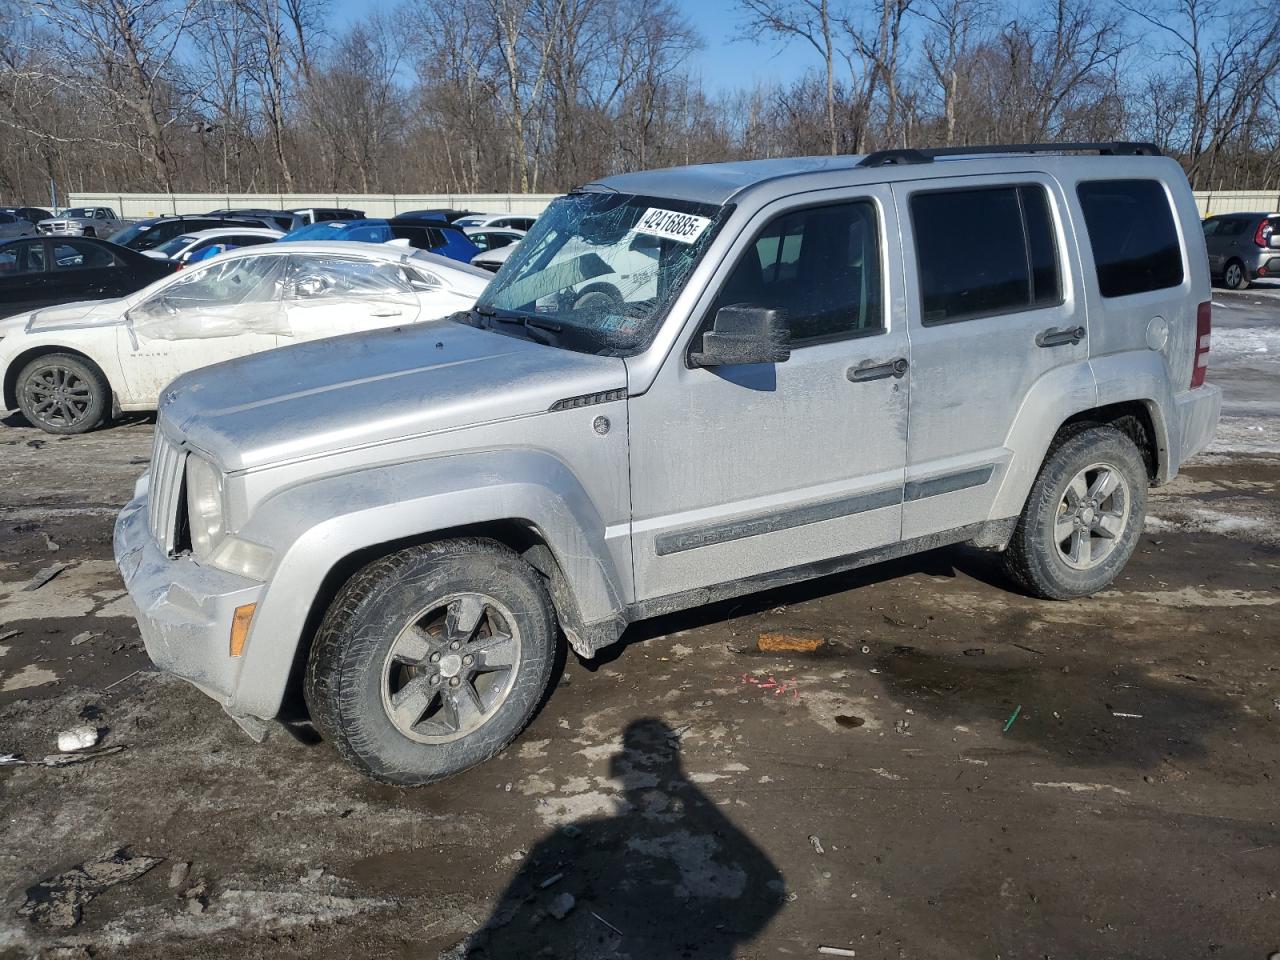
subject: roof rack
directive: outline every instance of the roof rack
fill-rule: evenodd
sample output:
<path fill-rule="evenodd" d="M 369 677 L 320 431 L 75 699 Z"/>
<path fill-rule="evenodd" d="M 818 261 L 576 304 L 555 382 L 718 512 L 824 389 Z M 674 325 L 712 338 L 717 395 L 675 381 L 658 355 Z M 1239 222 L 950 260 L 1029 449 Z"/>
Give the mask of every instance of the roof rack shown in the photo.
<path fill-rule="evenodd" d="M 1032 143 L 906 149 L 891 149 L 872 152 L 859 161 L 858 167 L 874 167 L 930 163 L 941 157 L 993 154 L 1089 152 L 1110 156 L 1162 156 L 1161 150 L 1154 143 L 1140 142 L 1113 141 L 1099 142 Z"/>

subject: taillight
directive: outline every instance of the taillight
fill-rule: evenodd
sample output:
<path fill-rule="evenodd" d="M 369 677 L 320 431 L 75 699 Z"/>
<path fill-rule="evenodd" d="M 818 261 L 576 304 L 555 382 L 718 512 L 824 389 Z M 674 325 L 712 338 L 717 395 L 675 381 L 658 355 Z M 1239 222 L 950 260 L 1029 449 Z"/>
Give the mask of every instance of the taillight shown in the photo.
<path fill-rule="evenodd" d="M 1272 224 L 1269 219 L 1264 219 L 1260 224 L 1257 229 L 1254 236 L 1254 243 L 1260 247 L 1267 247 L 1273 230 Z"/>
<path fill-rule="evenodd" d="M 1193 370 L 1190 385 L 1192 389 L 1202 386 L 1205 381 L 1209 358 L 1211 335 L 1211 319 L 1212 305 L 1210 301 L 1199 304 L 1197 312 L 1196 341 Z"/>

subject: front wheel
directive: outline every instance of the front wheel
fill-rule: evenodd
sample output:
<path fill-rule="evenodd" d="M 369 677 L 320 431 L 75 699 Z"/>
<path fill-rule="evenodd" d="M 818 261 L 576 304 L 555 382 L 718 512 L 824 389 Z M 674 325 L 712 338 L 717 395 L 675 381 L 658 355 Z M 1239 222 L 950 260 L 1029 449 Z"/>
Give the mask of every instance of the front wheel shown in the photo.
<path fill-rule="evenodd" d="M 1147 469 L 1139 450 L 1128 436 L 1114 427 L 1100 426 L 1081 430 L 1051 450 L 1031 491 L 1004 559 L 1007 573 L 1029 592 L 1044 599 L 1067 599 L 1091 595 L 1107 587 L 1117 577 L 1135 549 L 1144 525 L 1148 478 Z"/>
<path fill-rule="evenodd" d="M 375 780 L 402 785 L 423 785 L 466 770 L 496 755 L 527 726 L 548 688 L 555 656 L 556 633 L 550 598 L 542 578 L 511 550 L 491 540 L 457 539 L 412 547 L 371 563 L 352 577 L 334 600 L 319 628 L 308 663 L 305 692 L 313 722 L 344 758 Z"/>
<path fill-rule="evenodd" d="M 74 355 L 58 353 L 43 356 L 27 364 L 18 375 L 16 390 L 19 408 L 31 424 L 49 433 L 66 435 L 86 433 L 107 419 L 110 403 L 110 391 L 105 378 L 96 366 Z"/>

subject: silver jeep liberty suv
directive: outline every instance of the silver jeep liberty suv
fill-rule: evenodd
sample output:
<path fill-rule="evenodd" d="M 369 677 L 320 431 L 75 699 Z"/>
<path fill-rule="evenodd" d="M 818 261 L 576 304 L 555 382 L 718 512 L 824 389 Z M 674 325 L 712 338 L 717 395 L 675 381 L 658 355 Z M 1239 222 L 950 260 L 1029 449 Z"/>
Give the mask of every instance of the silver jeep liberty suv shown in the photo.
<path fill-rule="evenodd" d="M 1142 531 L 1148 486 L 1165 482 L 1213 436 L 1222 395 L 1206 382 L 1211 287 L 1198 211 L 1180 167 L 1149 145 L 1116 143 L 931 150 L 704 165 L 613 176 L 555 200 L 471 309 L 441 322 L 301 344 L 210 367 L 181 377 L 163 394 L 151 467 L 117 522 L 114 550 L 152 660 L 214 696 L 245 729 L 260 736 L 291 695 L 304 694 L 313 721 L 343 756 L 372 778 L 402 784 L 428 783 L 491 758 L 522 731 L 547 691 L 561 638 L 587 659 L 642 618 L 960 541 L 1003 552 L 1012 582 L 1039 598 L 1083 597 L 1105 588 L 1124 567 Z"/>

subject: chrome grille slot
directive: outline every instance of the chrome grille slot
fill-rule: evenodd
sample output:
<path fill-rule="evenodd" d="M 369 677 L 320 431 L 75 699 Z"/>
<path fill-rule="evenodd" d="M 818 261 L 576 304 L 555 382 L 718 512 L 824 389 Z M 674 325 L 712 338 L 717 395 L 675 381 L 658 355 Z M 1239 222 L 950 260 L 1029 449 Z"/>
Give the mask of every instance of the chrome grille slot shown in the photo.
<path fill-rule="evenodd" d="M 183 474 L 185 455 L 181 449 L 167 440 L 157 427 L 151 465 L 151 481 L 149 503 L 149 525 L 153 538 L 166 553 L 174 553 L 179 501 L 183 487 Z"/>

